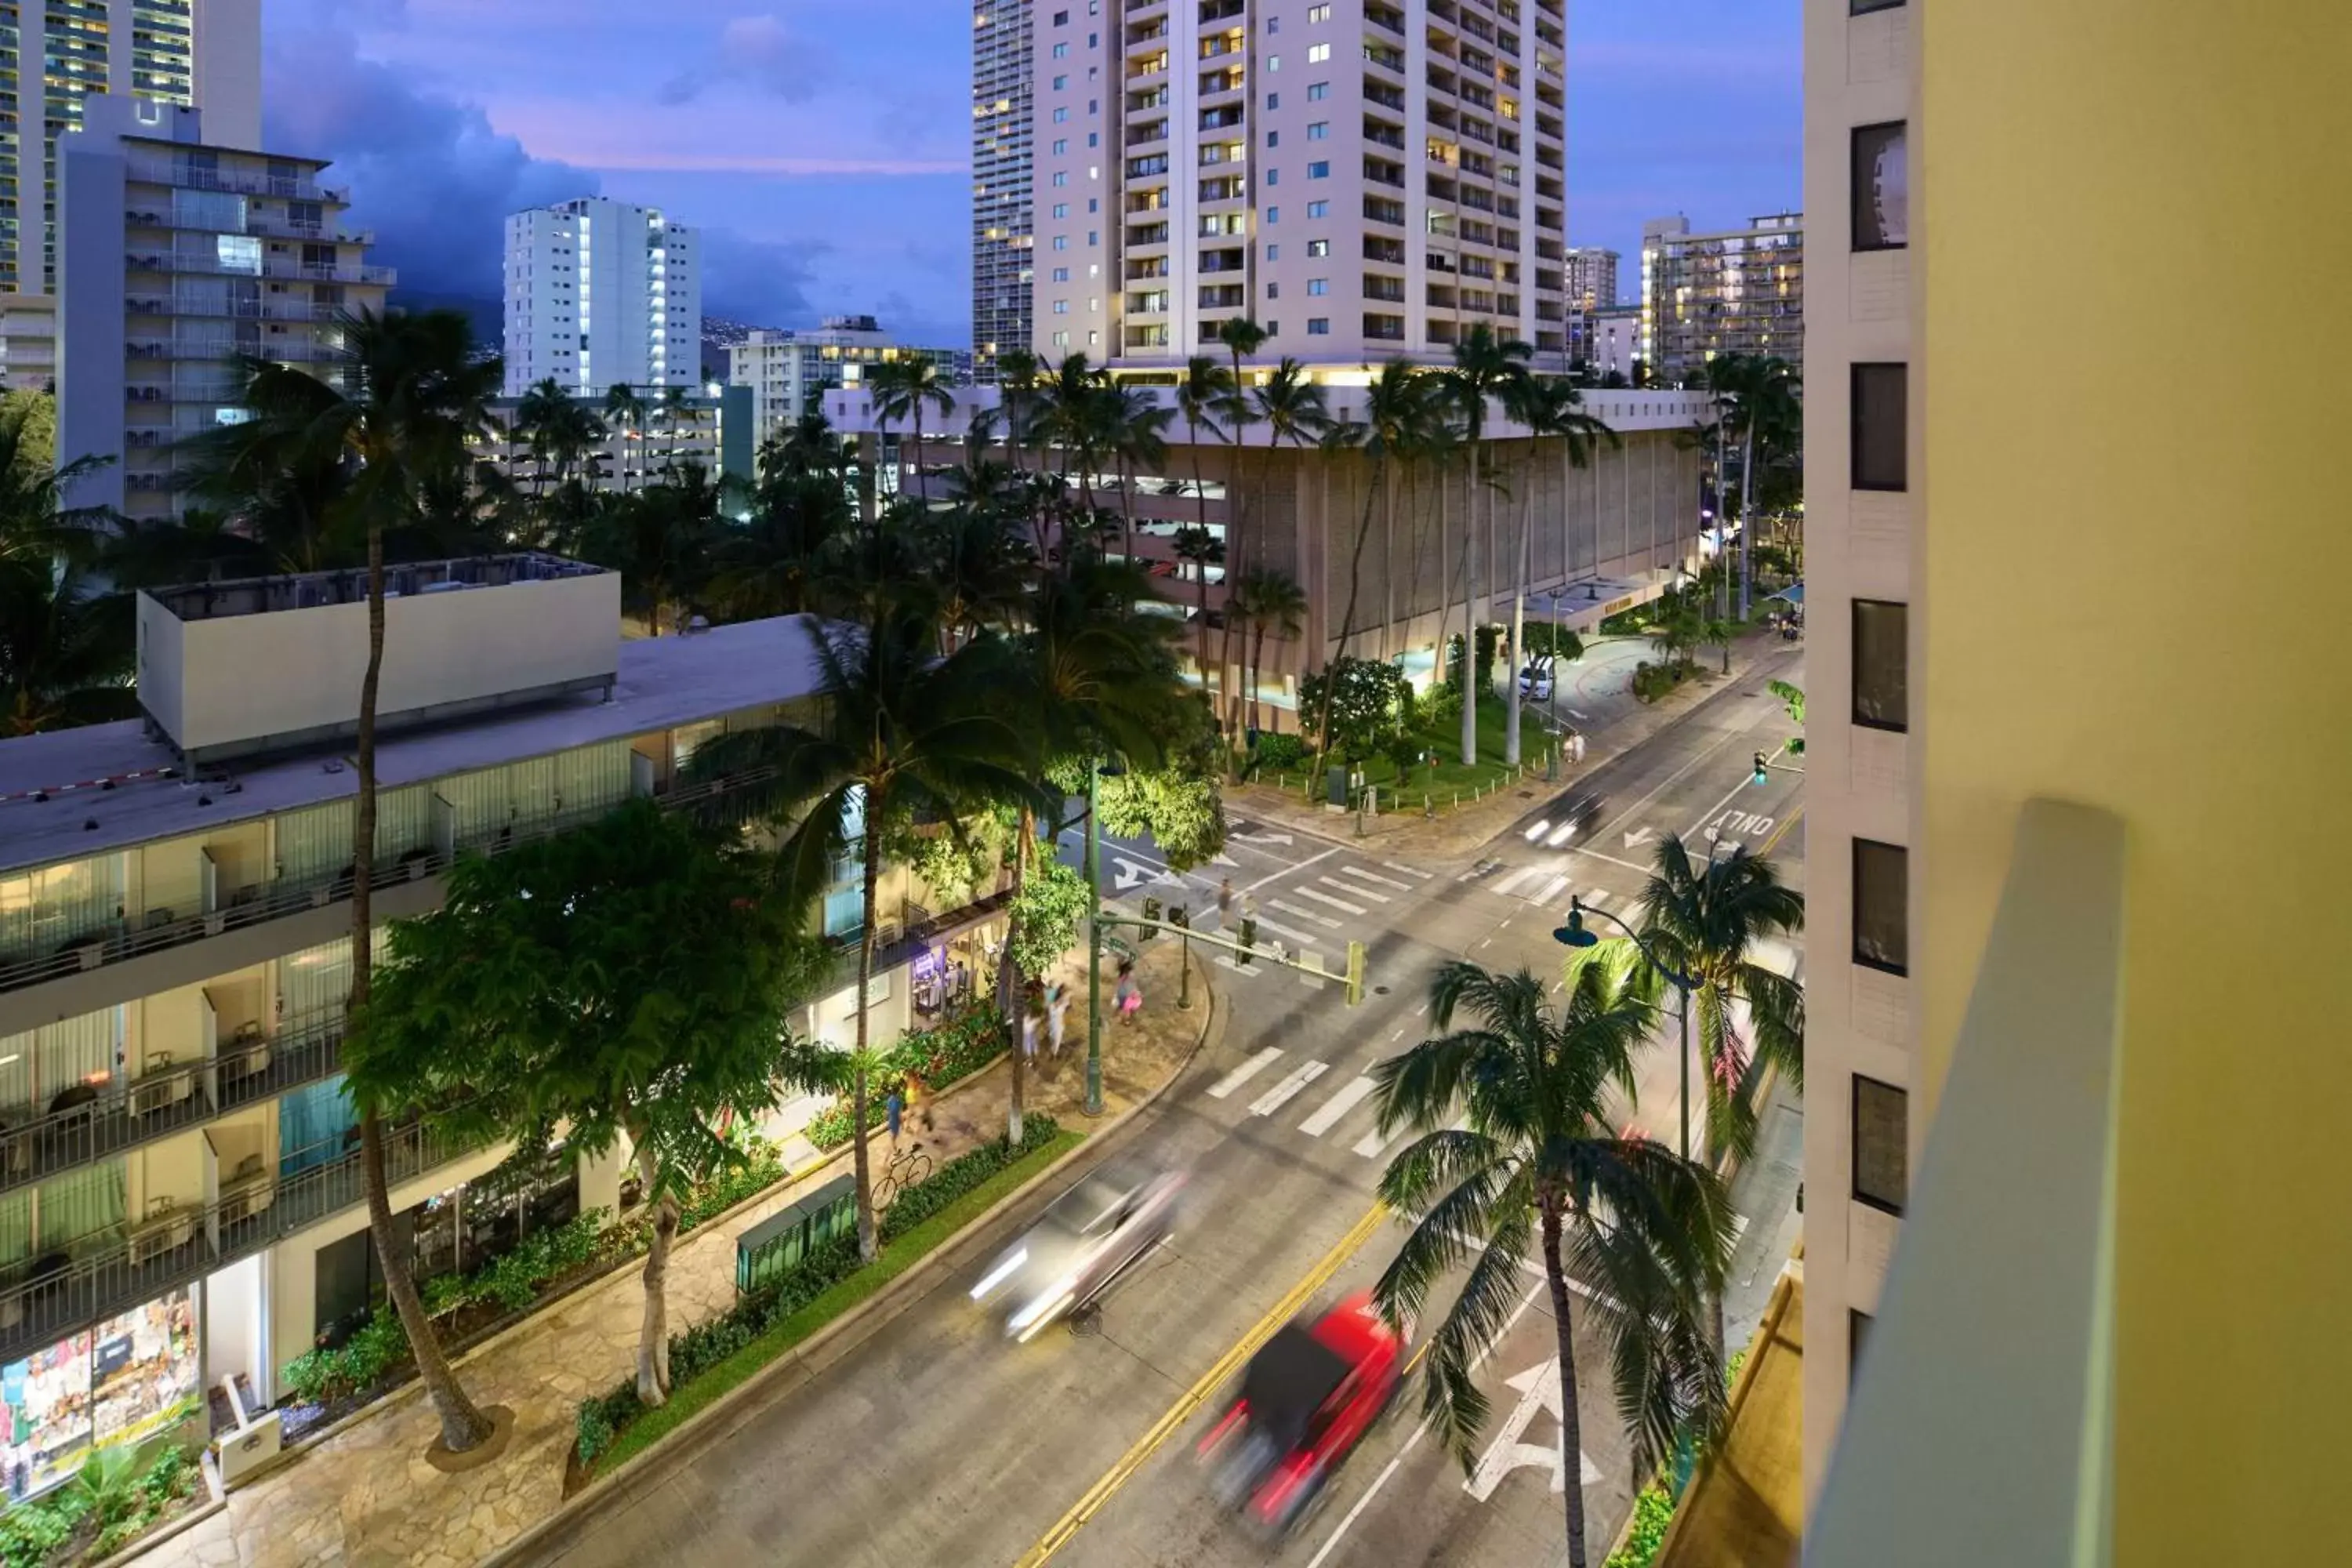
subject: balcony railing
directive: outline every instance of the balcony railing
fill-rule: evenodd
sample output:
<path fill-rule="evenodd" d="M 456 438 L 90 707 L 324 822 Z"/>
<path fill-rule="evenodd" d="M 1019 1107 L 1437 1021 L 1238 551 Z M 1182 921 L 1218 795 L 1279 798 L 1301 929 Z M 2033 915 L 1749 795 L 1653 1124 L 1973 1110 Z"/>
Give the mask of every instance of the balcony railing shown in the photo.
<path fill-rule="evenodd" d="M 347 205 L 350 197 L 346 189 L 323 185 L 308 177 L 287 178 L 238 170 L 199 169 L 175 164 L 170 160 L 135 157 L 129 160 L 127 174 L 132 181 L 172 185 L 193 190 L 217 191 L 288 199 L 316 200 Z"/>
<path fill-rule="evenodd" d="M 135 927 L 122 921 L 69 938 L 51 953 L 0 963 L 0 992 L 19 988 L 347 900 L 356 885 L 349 867 L 326 878 L 284 879 L 236 890 L 220 909 L 183 917 L 153 910 Z M 382 888 L 446 871 L 460 853 L 496 853 L 597 819 L 615 808 L 616 803 L 604 804 L 520 818 L 456 844 L 452 851 L 419 848 L 376 865 L 371 886 Z M 660 804 L 670 809 L 717 802 L 721 796 L 767 782 L 773 770 L 757 769 L 660 795 Z"/>
<path fill-rule="evenodd" d="M 253 1253 L 360 1202 L 366 1189 L 355 1128 L 347 1152 L 291 1174 L 262 1173 L 224 1184 L 217 1203 L 162 1211 L 142 1220 L 64 1243 L 16 1267 L 0 1292 L 0 1361 L 11 1361 L 105 1317 L 136 1307 L 177 1285 Z M 384 1150 L 387 1183 L 394 1187 L 483 1146 L 482 1142 L 420 1125 L 386 1131 Z"/>
<path fill-rule="evenodd" d="M 328 1077 L 340 1068 L 344 1010 L 335 1007 L 318 1010 L 282 1025 L 275 1036 L 264 1037 L 257 1031 L 225 1043 L 215 1057 L 162 1066 L 120 1086 L 75 1085 L 60 1092 L 45 1113 L 37 1105 L 0 1110 L 0 1192 L 9 1191 L 203 1124 L 215 1117 Z"/>
<path fill-rule="evenodd" d="M 2121 1050 L 2125 832 L 2118 819 L 2090 807 L 2036 799 L 2023 806 L 2004 887 L 1953 1052 L 1831 1468 L 1806 1530 L 1811 1568 L 1974 1568 L 1991 1563 L 2036 1568 L 2108 1563 L 2119 1058 Z"/>

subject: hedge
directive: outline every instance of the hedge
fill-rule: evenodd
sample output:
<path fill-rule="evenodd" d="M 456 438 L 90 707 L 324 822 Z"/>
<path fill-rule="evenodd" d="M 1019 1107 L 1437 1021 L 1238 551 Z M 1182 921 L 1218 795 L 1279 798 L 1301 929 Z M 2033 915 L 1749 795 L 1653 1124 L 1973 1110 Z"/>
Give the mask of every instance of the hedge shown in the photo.
<path fill-rule="evenodd" d="M 869 1266 L 859 1259 L 854 1233 L 821 1244 L 759 1291 L 744 1296 L 729 1310 L 671 1336 L 668 1346 L 673 1405 L 698 1377 L 744 1352 L 765 1336 L 776 1334 L 776 1352 L 817 1325 L 811 1321 L 796 1333 L 776 1333 L 828 1291 L 859 1275 L 893 1274 L 909 1260 L 881 1259 Z M 1065 1137 L 1051 1116 L 1027 1117 L 1019 1146 L 999 1138 L 945 1163 L 928 1178 L 904 1189 L 878 1221 L 879 1238 L 885 1245 L 899 1240 L 1016 1165 Z M 632 1378 L 580 1403 L 575 1414 L 575 1453 L 583 1466 L 593 1466 L 646 1413 Z"/>
<path fill-rule="evenodd" d="M 0 1563 L 8 1568 L 39 1568 L 46 1563 L 107 1558 L 147 1531 L 194 1494 L 201 1476 L 191 1450 L 167 1443 L 148 1458 L 143 1452 L 119 1448 L 94 1449 L 75 1479 L 41 1497 L 15 1504 L 0 1516 Z M 95 1514 L 95 1537 L 79 1540 Z"/>

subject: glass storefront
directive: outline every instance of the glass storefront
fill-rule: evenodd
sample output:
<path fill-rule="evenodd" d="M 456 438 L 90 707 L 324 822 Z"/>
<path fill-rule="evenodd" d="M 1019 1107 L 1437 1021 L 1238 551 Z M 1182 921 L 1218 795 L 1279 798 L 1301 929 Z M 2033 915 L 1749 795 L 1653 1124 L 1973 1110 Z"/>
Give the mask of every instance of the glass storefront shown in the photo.
<path fill-rule="evenodd" d="M 74 1475 L 91 1447 L 139 1442 L 184 1417 L 195 1405 L 199 1371 L 195 1311 L 189 1292 L 184 1288 L 0 1368 L 0 1401 L 5 1401 L 6 1430 L 0 1444 L 0 1463 L 11 1501 L 45 1490 Z"/>

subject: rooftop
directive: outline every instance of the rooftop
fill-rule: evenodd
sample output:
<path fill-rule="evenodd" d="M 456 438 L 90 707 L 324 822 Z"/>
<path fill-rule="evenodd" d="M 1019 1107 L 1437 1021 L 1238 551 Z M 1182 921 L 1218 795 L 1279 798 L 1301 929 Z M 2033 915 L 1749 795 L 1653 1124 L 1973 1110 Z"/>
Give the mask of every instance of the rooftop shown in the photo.
<path fill-rule="evenodd" d="M 368 574 L 363 568 L 186 584 L 146 591 L 148 595 L 183 623 L 364 601 Z M 599 574 L 606 569 L 544 552 L 528 552 L 390 566 L 385 570 L 388 597 Z"/>
<path fill-rule="evenodd" d="M 351 797 L 357 785 L 342 748 L 204 771 L 199 782 L 180 775 L 173 752 L 136 720 L 0 741 L 0 873 L 46 865 Z M 756 710 L 809 695 L 821 680 L 814 637 L 800 616 L 725 626 L 691 636 L 625 641 L 610 701 L 589 693 L 384 738 L 378 747 L 378 781 L 387 789 Z"/>

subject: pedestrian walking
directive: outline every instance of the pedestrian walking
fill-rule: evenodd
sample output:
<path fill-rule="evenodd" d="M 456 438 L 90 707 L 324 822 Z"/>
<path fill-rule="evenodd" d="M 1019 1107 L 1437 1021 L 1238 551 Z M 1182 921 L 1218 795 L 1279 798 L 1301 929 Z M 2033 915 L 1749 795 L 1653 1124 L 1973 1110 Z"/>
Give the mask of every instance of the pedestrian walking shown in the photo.
<path fill-rule="evenodd" d="M 1123 959 L 1119 963 L 1114 999 L 1116 1008 L 1123 1024 L 1131 1026 L 1141 1010 L 1142 997 L 1139 984 L 1134 973 L 1133 961 Z"/>
<path fill-rule="evenodd" d="M 1581 732 L 1572 732 L 1570 739 L 1570 749 L 1572 761 L 1580 764 L 1584 759 L 1586 748 L 1585 738 Z"/>
<path fill-rule="evenodd" d="M 1048 994 L 1047 1009 L 1049 1047 L 1055 1058 L 1059 1058 L 1064 1050 L 1069 999 L 1066 988 L 1056 983 Z"/>
<path fill-rule="evenodd" d="M 1230 928 L 1232 921 L 1232 909 L 1234 894 L 1231 877 L 1226 877 L 1221 883 L 1217 895 L 1220 929 Z"/>
<path fill-rule="evenodd" d="M 899 1088 L 894 1085 L 886 1099 L 886 1118 L 892 1155 L 896 1155 L 900 1136 L 905 1101 Z"/>
<path fill-rule="evenodd" d="M 909 1070 L 905 1076 L 906 1110 L 919 1118 L 921 1128 L 927 1131 L 933 1131 L 934 1123 L 926 1084 L 919 1074 Z"/>

